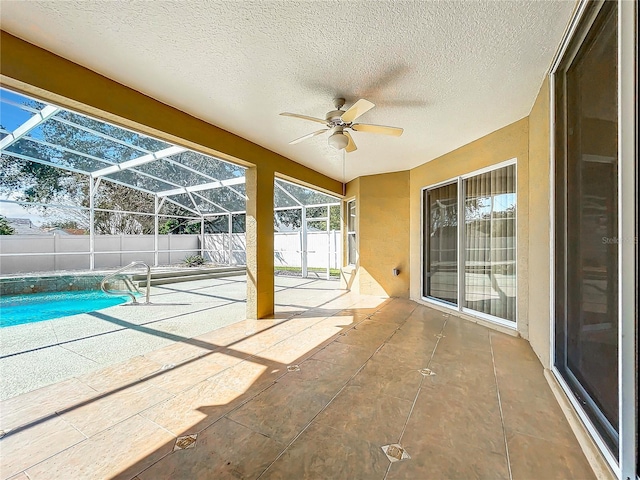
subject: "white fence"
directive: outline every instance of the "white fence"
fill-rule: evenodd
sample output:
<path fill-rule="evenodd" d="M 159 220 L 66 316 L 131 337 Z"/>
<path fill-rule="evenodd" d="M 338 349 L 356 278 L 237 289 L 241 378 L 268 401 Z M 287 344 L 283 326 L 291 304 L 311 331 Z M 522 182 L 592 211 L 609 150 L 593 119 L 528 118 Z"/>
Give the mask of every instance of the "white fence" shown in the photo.
<path fill-rule="evenodd" d="M 88 270 L 90 266 L 90 239 L 88 235 L 2 235 L 0 239 L 0 275 L 19 273 L 68 270 Z M 95 269 L 110 268 L 123 266 L 135 260 L 140 260 L 154 265 L 154 235 L 100 235 L 95 237 Z M 199 235 L 159 235 L 158 240 L 158 263 L 162 265 L 179 264 L 186 256 L 200 254 Z"/>
<path fill-rule="evenodd" d="M 328 232 L 307 232 L 307 268 L 314 268 L 331 268 L 335 269 L 340 268 L 341 258 L 341 250 L 340 231 L 332 231 Z M 281 266 L 302 267 L 302 232 L 282 232 L 275 234 L 274 242 L 275 266 Z"/>
<path fill-rule="evenodd" d="M 307 232 L 307 267 L 312 268 L 336 268 L 340 268 L 341 250 L 340 232 L 335 230 L 330 232 Z M 246 264 L 246 237 L 244 233 L 235 233 L 231 235 L 231 242 L 227 233 L 205 234 L 205 255 L 207 260 L 221 264 L 242 265 Z M 275 232 L 274 237 L 275 266 L 302 267 L 302 232 Z"/>
<path fill-rule="evenodd" d="M 20 273 L 71 270 L 88 270 L 90 265 L 90 240 L 88 235 L 12 235 L 0 237 L 0 275 Z M 155 261 L 153 235 L 100 235 L 95 237 L 95 269 L 110 268 L 123 266 L 135 260 L 141 260 L 153 265 Z M 223 265 L 246 265 L 246 237 L 244 233 L 205 234 L 204 247 L 206 260 Z M 307 233 L 307 266 L 311 268 L 339 268 L 341 259 L 340 231 Z M 158 265 L 181 264 L 186 256 L 200 254 L 200 235 L 159 235 L 158 240 Z M 274 234 L 275 266 L 302 267 L 302 232 L 279 232 Z"/>

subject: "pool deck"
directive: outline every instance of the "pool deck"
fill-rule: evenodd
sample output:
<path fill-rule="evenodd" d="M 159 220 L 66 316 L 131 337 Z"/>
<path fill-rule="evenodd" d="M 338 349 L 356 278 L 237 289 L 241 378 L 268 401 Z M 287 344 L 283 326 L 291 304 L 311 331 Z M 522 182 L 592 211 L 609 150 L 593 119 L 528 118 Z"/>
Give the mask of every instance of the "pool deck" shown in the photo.
<path fill-rule="evenodd" d="M 596 478 L 543 374 L 543 367 L 526 341 L 408 300 L 367 297 L 336 289 L 337 282 L 276 277 L 276 314 L 272 319 L 231 321 L 232 313 L 222 314 L 233 293 L 245 290 L 237 277 L 213 287 L 210 280 L 188 293 L 158 288 L 158 297 L 168 303 L 180 298 L 200 299 L 205 320 L 230 323 L 198 335 L 192 338 L 182 322 L 189 315 L 167 311 L 180 306 L 148 307 L 159 317 L 155 323 L 135 317 L 146 309 L 121 306 L 99 320 L 111 328 L 116 314 L 136 336 L 128 337 L 120 330 L 97 337 L 82 350 L 72 344 L 76 356 L 91 354 L 107 363 L 112 350 L 132 357 L 0 402 L 0 480 L 81 480 L 282 479 L 500 479 L 511 480 Z M 150 351 L 154 341 L 170 342 Z"/>
<path fill-rule="evenodd" d="M 246 317 L 246 276 L 234 276 L 226 278 L 202 280 L 158 286 L 151 289 L 151 305 L 125 306 L 120 305 L 93 312 L 27 324 L 0 328 L 0 401 L 60 381 L 88 373 L 120 361 L 158 349 L 185 338 L 191 338 L 236 322 Z M 277 288 L 287 288 L 289 279 L 283 279 Z M 331 286 L 336 287 L 338 282 L 331 282 Z"/>

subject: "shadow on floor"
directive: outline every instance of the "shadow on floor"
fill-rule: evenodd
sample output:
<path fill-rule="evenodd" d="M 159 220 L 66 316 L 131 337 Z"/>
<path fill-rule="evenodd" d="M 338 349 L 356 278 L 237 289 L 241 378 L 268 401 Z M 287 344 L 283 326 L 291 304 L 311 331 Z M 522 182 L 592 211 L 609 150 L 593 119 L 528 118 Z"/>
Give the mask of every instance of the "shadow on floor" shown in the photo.
<path fill-rule="evenodd" d="M 318 308 L 283 312 L 280 318 L 241 322 L 192 339 L 174 336 L 175 344 L 110 370 L 84 378 L 82 384 L 104 392 L 10 431 L 3 440 L 15 443 L 2 451 L 9 460 L 2 472 L 11 475 L 25 471 L 29 478 L 121 478 L 143 480 L 207 478 L 287 479 L 322 478 L 375 479 L 420 478 L 594 478 L 588 464 L 544 378 L 541 365 L 526 342 L 406 300 L 362 301 L 352 295 L 338 296 Z M 84 435 L 69 445 L 60 444 L 38 461 L 35 451 L 30 458 L 24 446 L 39 447 L 28 435 L 54 422 L 63 422 Z M 405 451 L 394 449 L 401 461 L 390 461 L 381 447 L 397 443 Z M 125 380 L 153 366 L 154 371 L 132 381 Z M 152 328 L 135 325 L 149 334 L 155 335 Z"/>

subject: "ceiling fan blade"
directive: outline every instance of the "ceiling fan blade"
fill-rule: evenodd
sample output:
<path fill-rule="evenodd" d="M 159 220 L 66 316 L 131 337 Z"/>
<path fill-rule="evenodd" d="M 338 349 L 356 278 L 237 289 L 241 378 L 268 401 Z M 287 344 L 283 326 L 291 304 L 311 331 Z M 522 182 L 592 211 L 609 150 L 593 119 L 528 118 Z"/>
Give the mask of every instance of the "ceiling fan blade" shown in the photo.
<path fill-rule="evenodd" d="M 343 132 L 346 137 L 348 138 L 349 142 L 345 148 L 346 152 L 349 153 L 354 151 L 358 149 L 357 148 L 353 139 L 349 133 L 349 132 L 344 131 L 346 132 Z"/>
<path fill-rule="evenodd" d="M 307 139 L 321 134 L 329 130 L 325 128 L 309 134 L 303 136 L 288 143 L 291 145 L 301 142 Z"/>
<path fill-rule="evenodd" d="M 364 99 L 360 99 L 345 112 L 341 117 L 344 123 L 351 123 L 357 118 L 371 109 L 376 105 Z"/>
<path fill-rule="evenodd" d="M 281 116 L 286 116 L 308 120 L 323 124 L 328 124 L 326 120 L 314 117 L 298 114 L 286 112 L 280 113 Z"/>
<path fill-rule="evenodd" d="M 368 124 L 354 124 L 350 127 L 355 131 L 366 132 L 396 136 L 401 136 L 403 132 L 403 128 Z"/>

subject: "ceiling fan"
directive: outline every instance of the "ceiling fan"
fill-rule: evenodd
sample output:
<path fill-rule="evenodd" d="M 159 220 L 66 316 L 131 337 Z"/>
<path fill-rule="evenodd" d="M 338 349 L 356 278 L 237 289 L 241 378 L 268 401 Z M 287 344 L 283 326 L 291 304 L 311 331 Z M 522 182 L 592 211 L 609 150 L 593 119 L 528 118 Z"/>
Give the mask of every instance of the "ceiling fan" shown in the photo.
<path fill-rule="evenodd" d="M 335 110 L 328 112 L 324 119 L 298 114 L 286 112 L 281 113 L 280 115 L 303 119 L 326 125 L 325 128 L 303 136 L 288 143 L 295 144 L 326 132 L 331 132 L 328 141 L 329 145 L 339 150 L 345 149 L 348 152 L 354 152 L 357 148 L 347 128 L 356 131 L 375 133 L 396 136 L 400 136 L 403 132 L 402 128 L 369 124 L 352 123 L 359 117 L 374 107 L 374 104 L 364 99 L 360 99 L 345 111 L 341 109 L 345 103 L 345 98 L 336 98 L 334 101 Z"/>

